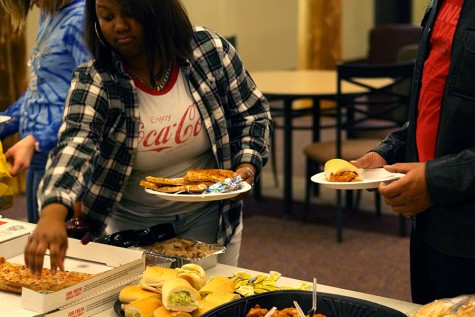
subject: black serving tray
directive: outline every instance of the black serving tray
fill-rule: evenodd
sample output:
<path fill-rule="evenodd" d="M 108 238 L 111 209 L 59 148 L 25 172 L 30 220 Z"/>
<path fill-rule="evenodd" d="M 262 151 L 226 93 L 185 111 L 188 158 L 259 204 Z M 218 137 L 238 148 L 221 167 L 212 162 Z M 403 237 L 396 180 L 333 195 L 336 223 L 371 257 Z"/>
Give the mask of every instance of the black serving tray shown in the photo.
<path fill-rule="evenodd" d="M 269 309 L 275 306 L 279 309 L 293 307 L 293 300 L 298 302 L 304 312 L 307 312 L 311 306 L 312 294 L 310 291 L 290 290 L 274 291 L 246 297 L 218 307 L 202 315 L 202 317 L 245 317 L 249 310 L 259 303 L 261 308 L 265 308 Z M 318 292 L 317 301 L 317 313 L 323 314 L 329 317 L 407 317 L 404 313 L 388 307 L 373 302 L 345 296 L 323 293 Z"/>

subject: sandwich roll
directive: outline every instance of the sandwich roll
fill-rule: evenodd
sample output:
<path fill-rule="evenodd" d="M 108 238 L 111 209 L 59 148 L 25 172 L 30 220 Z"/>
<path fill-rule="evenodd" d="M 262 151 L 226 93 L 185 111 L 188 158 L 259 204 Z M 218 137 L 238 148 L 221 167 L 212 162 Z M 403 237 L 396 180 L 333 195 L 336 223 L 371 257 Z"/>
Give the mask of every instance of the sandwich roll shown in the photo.
<path fill-rule="evenodd" d="M 468 316 L 466 317 L 473 316 L 471 317 L 475 316 L 475 296 L 473 295 L 469 295 L 462 305 L 461 304 L 457 310 L 457 316 L 463 317 Z"/>
<path fill-rule="evenodd" d="M 204 299 L 204 301 L 214 303 L 220 305 L 236 300 L 241 298 L 239 294 L 235 293 L 212 293 L 207 295 Z"/>
<path fill-rule="evenodd" d="M 136 300 L 152 296 L 157 298 L 161 297 L 156 293 L 151 291 L 145 290 L 142 287 L 138 285 L 130 285 L 123 288 L 122 288 L 119 294 L 119 299 L 121 303 L 130 303 Z"/>
<path fill-rule="evenodd" d="M 324 169 L 325 175 L 327 180 L 331 182 L 354 182 L 361 181 L 361 173 L 359 169 L 348 161 L 341 159 L 331 159 L 325 163 Z"/>
<path fill-rule="evenodd" d="M 195 310 L 191 313 L 192 317 L 199 317 L 201 316 L 212 309 L 213 309 L 219 306 L 220 305 L 214 302 L 209 302 L 205 300 L 200 300 L 199 303 L 199 308 Z"/>
<path fill-rule="evenodd" d="M 154 266 L 147 266 L 143 274 L 139 284 L 143 289 L 147 290 L 161 294 L 162 292 L 162 287 L 165 281 L 171 279 L 176 278 L 178 273 L 176 269 Z"/>
<path fill-rule="evenodd" d="M 240 299 L 240 296 L 238 294 L 228 293 L 213 293 L 207 295 L 203 300 L 199 301 L 199 308 L 191 313 L 193 317 L 198 317 L 204 314 L 210 310 L 234 300 Z"/>
<path fill-rule="evenodd" d="M 199 265 L 191 263 L 187 264 L 185 264 L 179 268 L 175 269 L 178 271 L 177 277 L 182 278 L 186 280 L 197 290 L 201 289 L 205 284 L 206 282 L 206 274 L 204 269 Z"/>
<path fill-rule="evenodd" d="M 191 312 L 198 308 L 198 300 L 201 299 L 200 293 L 190 285 L 190 283 L 183 279 L 176 277 L 178 278 L 171 279 L 164 282 L 162 289 L 162 297 L 163 305 L 169 310 L 174 311 L 178 311 Z"/>
<path fill-rule="evenodd" d="M 124 317 L 154 317 L 154 312 L 158 307 L 162 306 L 162 302 L 158 298 L 154 297 L 147 297 L 132 302 L 124 305 Z"/>
<path fill-rule="evenodd" d="M 228 278 L 224 276 L 214 276 L 209 279 L 209 280 L 199 291 L 200 293 L 203 298 L 209 294 L 214 293 L 234 293 L 235 287 L 235 283 Z"/>
<path fill-rule="evenodd" d="M 164 306 L 160 306 L 154 311 L 153 316 L 156 317 L 192 317 L 192 315 L 187 312 L 179 311 L 179 312 L 167 310 Z"/>

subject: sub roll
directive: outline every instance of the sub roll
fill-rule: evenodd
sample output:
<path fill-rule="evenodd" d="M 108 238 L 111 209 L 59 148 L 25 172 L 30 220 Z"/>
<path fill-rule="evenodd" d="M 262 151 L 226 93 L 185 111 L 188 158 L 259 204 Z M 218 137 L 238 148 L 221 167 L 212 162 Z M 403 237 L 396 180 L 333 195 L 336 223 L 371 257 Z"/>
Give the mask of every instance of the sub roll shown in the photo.
<path fill-rule="evenodd" d="M 354 182 L 361 181 L 361 173 L 359 169 L 348 161 L 341 159 L 331 159 L 325 163 L 324 169 L 325 175 L 327 180 L 331 182 Z"/>
<path fill-rule="evenodd" d="M 181 278 L 176 278 L 165 281 L 162 288 L 162 298 L 163 304 L 166 309 L 173 311 L 178 311 L 191 312 L 199 307 L 198 302 L 201 298 L 200 293 L 190 285 L 190 283 L 185 280 Z"/>
<path fill-rule="evenodd" d="M 209 279 L 209 280 L 199 291 L 202 297 L 203 298 L 210 294 L 215 293 L 234 293 L 235 287 L 235 283 L 228 278 L 224 276 L 214 276 Z"/>
<path fill-rule="evenodd" d="M 162 292 L 162 287 L 165 281 L 172 279 L 177 277 L 178 271 L 172 268 L 168 268 L 155 266 L 147 266 L 144 272 L 140 281 L 140 285 L 143 289 L 147 290 L 161 294 Z"/>
<path fill-rule="evenodd" d="M 204 300 L 199 301 L 199 308 L 192 312 L 192 317 L 198 317 L 202 315 L 210 310 L 215 308 L 219 306 L 235 300 L 240 299 L 240 297 L 238 294 L 228 293 L 213 293 L 206 296 Z"/>
<path fill-rule="evenodd" d="M 160 298 L 159 294 L 158 294 L 154 292 L 142 289 L 142 287 L 138 285 L 130 285 L 123 288 L 122 288 L 119 294 L 119 299 L 121 303 L 130 303 L 139 299 L 145 298 L 148 297 L 153 297 Z"/>
<path fill-rule="evenodd" d="M 147 297 L 132 302 L 124 305 L 124 317 L 153 317 L 156 309 L 162 305 L 162 302 L 158 298 L 154 297 Z"/>
<path fill-rule="evenodd" d="M 175 268 L 178 272 L 178 276 L 177 277 L 187 280 L 192 286 L 193 287 L 198 290 L 204 286 L 206 282 L 206 274 L 204 269 L 199 265 L 191 263 L 187 264 L 185 264 L 180 267 L 182 268 Z"/>
<path fill-rule="evenodd" d="M 154 312 L 154 317 L 192 317 L 192 315 L 187 312 L 183 312 L 181 311 L 177 312 L 168 310 L 163 306 L 159 306 Z"/>

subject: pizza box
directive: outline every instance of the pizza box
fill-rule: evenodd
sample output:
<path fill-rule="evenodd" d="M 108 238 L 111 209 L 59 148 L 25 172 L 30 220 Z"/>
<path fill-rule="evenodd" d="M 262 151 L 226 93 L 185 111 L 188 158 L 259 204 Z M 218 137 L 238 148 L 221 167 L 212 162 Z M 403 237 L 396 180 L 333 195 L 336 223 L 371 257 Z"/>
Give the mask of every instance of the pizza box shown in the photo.
<path fill-rule="evenodd" d="M 118 295 L 121 289 L 126 285 L 131 283 L 123 283 L 125 284 L 118 285 L 110 289 L 108 289 L 100 293 L 96 294 L 91 298 L 82 301 L 76 302 L 66 306 L 46 313 L 40 314 L 35 314 L 31 317 L 80 317 L 101 316 L 100 312 L 103 312 L 108 309 L 111 309 L 118 300 Z M 136 282 L 135 278 L 132 283 L 133 284 L 137 283 Z"/>
<path fill-rule="evenodd" d="M 143 251 L 121 248 L 93 242 L 83 245 L 80 240 L 69 238 L 67 256 L 65 260 L 65 270 L 97 274 L 94 277 L 65 289 L 50 293 L 37 292 L 26 288 L 22 288 L 21 305 L 22 309 L 33 311 L 48 316 L 47 312 L 64 311 L 60 308 L 68 307 L 73 303 L 81 306 L 79 316 L 91 316 L 85 312 L 109 309 L 112 305 L 107 301 L 103 302 L 99 301 L 99 297 L 107 298 L 108 294 L 118 295 L 120 288 L 134 280 L 138 279 L 145 269 L 145 259 Z M 29 235 L 24 235 L 0 243 L 0 255 L 9 254 L 8 261 L 23 264 L 23 251 Z M 44 263 L 45 267 L 49 267 L 49 256 L 47 253 Z M 63 315 L 66 316 L 76 316 L 75 313 Z"/>
<path fill-rule="evenodd" d="M 32 232 L 36 225 L 30 223 L 4 218 L 0 216 L 0 243 L 11 240 L 20 236 L 27 235 Z M 5 255 L 1 255 L 5 257 Z"/>

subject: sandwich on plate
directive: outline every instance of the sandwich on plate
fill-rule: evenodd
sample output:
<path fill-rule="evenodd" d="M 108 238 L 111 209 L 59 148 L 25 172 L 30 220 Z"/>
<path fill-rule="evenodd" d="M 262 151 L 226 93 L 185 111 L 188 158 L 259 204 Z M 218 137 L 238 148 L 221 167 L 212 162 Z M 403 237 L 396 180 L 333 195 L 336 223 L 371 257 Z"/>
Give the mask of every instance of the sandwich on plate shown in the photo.
<path fill-rule="evenodd" d="M 356 182 L 361 181 L 361 170 L 349 162 L 345 160 L 341 159 L 331 159 L 326 162 L 324 166 L 324 171 L 327 181 L 332 182 Z"/>

